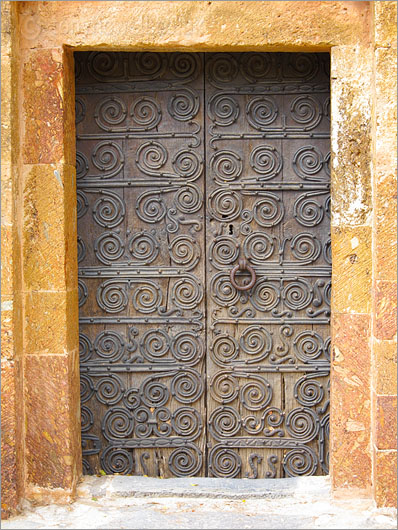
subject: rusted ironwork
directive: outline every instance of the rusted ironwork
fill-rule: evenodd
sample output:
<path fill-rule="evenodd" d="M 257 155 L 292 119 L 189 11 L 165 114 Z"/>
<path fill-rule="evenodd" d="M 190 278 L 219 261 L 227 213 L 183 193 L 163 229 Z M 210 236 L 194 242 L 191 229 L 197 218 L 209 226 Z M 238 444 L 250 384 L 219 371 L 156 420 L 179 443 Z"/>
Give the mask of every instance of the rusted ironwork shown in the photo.
<path fill-rule="evenodd" d="M 251 289 L 254 285 L 256 281 L 256 274 L 253 268 L 246 259 L 242 258 L 237 265 L 231 269 L 230 276 L 230 280 L 232 285 L 236 290 L 241 291 L 246 291 Z M 238 271 L 246 271 L 250 273 L 250 279 L 248 283 L 242 284 L 238 284 L 236 281 L 236 275 Z"/>
<path fill-rule="evenodd" d="M 222 54 L 95 52 L 76 53 L 77 190 L 82 424 L 84 471 L 167 476 L 276 477 L 328 473 L 329 333 L 331 276 L 330 229 L 329 75 L 327 54 L 262 53 Z"/>

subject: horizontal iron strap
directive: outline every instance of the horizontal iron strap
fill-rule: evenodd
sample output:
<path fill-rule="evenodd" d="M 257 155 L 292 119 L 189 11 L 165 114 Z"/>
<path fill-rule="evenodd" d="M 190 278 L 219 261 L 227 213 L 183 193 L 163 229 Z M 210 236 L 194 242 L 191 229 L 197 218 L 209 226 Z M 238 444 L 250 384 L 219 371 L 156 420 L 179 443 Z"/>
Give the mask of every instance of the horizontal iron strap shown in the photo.
<path fill-rule="evenodd" d="M 267 439 L 243 437 L 242 438 L 226 439 L 222 442 L 217 444 L 217 446 L 238 447 L 244 448 L 247 447 L 258 447 L 278 449 L 307 447 L 305 442 L 300 441 L 300 442 L 293 439 Z M 117 448 L 130 448 L 130 449 L 146 447 L 171 447 L 190 446 L 195 445 L 188 440 L 177 438 L 149 438 L 145 439 L 112 440 L 109 442 L 112 447 Z"/>
<path fill-rule="evenodd" d="M 144 81 L 139 82 L 135 81 L 134 83 L 129 82 L 117 83 L 106 83 L 82 85 L 76 85 L 76 95 L 92 94 L 90 95 L 111 93 L 112 94 L 123 93 L 128 93 L 155 92 L 161 90 L 165 92 L 174 91 L 178 89 L 183 90 L 184 86 L 179 83 L 159 82 L 153 82 L 149 83 Z M 330 89 L 328 84 L 299 84 L 295 85 L 289 84 L 263 83 L 256 85 L 244 86 L 223 90 L 223 94 L 234 95 L 279 95 L 277 94 L 289 95 L 304 94 L 308 92 L 312 94 L 321 94 L 328 93 Z"/>
<path fill-rule="evenodd" d="M 93 317 L 87 316 L 79 318 L 79 324 L 141 324 L 149 323 L 154 324 L 190 324 L 203 325 L 199 322 L 203 317 L 203 315 L 199 315 L 195 318 L 169 317 L 130 317 L 126 316 L 114 317 L 109 316 Z"/>
<path fill-rule="evenodd" d="M 275 182 L 271 183 L 267 182 L 260 182 L 258 178 L 253 182 L 246 182 L 238 184 L 230 184 L 227 188 L 237 191 L 241 190 L 248 195 L 253 195 L 257 192 L 272 191 L 322 191 L 329 192 L 330 188 L 329 184 L 314 185 L 312 184 L 305 184 L 294 182 Z M 149 187 L 148 180 L 141 180 L 131 176 L 129 180 L 111 180 L 91 178 L 89 179 L 82 179 L 78 181 L 77 189 L 89 189 L 143 187 Z M 186 179 L 180 178 L 175 178 L 171 179 L 165 178 L 156 178 L 156 187 L 167 187 L 171 185 L 182 184 L 186 184 Z"/>
<path fill-rule="evenodd" d="M 168 278 L 192 277 L 192 275 L 184 269 L 176 269 L 165 267 L 161 269 L 157 269 L 146 266 L 142 274 L 142 265 L 132 266 L 124 265 L 117 267 L 112 267 L 80 268 L 78 277 L 86 279 L 109 278 L 136 279 L 157 278 L 161 277 Z M 278 265 L 275 261 L 275 266 L 261 267 L 253 265 L 254 270 L 265 279 L 274 280 L 282 279 L 286 281 L 295 280 L 297 276 L 325 276 L 330 277 L 331 273 L 331 267 L 315 267 L 306 265 L 301 267 L 296 264 L 294 270 L 288 265 Z M 229 268 L 225 268 L 225 273 L 229 272 Z"/>
<path fill-rule="evenodd" d="M 156 364 L 134 364 L 122 363 L 100 366 L 100 363 L 93 363 L 92 367 L 89 363 L 81 363 L 81 373 L 90 373 L 90 377 L 101 377 L 105 374 L 109 373 L 110 369 L 114 372 L 120 373 L 131 372 L 135 372 L 139 373 L 144 372 L 152 373 L 157 372 L 164 372 L 171 369 L 166 366 L 156 366 Z M 265 366 L 250 368 L 245 365 L 241 366 L 230 367 L 231 372 L 238 370 L 243 370 L 249 374 L 260 373 L 290 373 L 294 372 L 317 373 L 321 376 L 326 374 L 320 372 L 330 372 L 330 364 L 321 362 L 317 364 L 307 365 L 303 364 L 297 365 L 289 365 Z M 172 370 L 184 371 L 187 366 L 174 364 Z"/>

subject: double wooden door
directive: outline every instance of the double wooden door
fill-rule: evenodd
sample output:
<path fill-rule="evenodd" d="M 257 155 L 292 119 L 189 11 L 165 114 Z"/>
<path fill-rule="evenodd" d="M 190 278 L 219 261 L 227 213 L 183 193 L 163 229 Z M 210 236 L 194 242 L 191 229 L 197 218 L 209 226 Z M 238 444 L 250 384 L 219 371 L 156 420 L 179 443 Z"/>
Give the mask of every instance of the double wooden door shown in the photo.
<path fill-rule="evenodd" d="M 328 473 L 328 460 L 331 255 L 330 250 L 329 129 L 329 59 L 327 54 L 277 53 L 146 53 L 76 52 L 77 193 L 80 327 L 81 410 L 84 471 L 159 476 L 198 476 L 267 478 Z"/>

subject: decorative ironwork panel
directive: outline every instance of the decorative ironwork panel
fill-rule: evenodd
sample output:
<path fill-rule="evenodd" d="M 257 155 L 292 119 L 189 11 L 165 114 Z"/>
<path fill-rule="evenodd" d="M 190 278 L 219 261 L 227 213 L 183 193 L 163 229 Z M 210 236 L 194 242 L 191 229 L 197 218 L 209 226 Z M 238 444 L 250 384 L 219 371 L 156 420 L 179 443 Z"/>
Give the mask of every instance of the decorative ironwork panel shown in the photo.
<path fill-rule="evenodd" d="M 206 243 L 208 357 L 207 355 L 208 466 L 209 476 L 261 478 L 324 474 L 328 471 L 329 392 L 330 343 L 329 330 L 331 277 L 330 231 L 329 58 L 326 54 L 279 53 L 206 54 L 205 81 L 206 116 Z"/>
<path fill-rule="evenodd" d="M 84 52 L 76 54 L 76 92 L 80 348 L 83 458 L 85 473 L 97 473 L 102 469 L 106 473 L 141 474 L 161 477 L 199 475 L 204 473 L 205 423 L 204 378 L 205 341 L 204 332 L 204 228 L 203 205 L 204 184 L 203 111 L 203 55 L 180 53 L 168 54 L 142 53 Z"/>
<path fill-rule="evenodd" d="M 329 67 L 327 54 L 223 54 L 76 52 L 76 93 L 79 285 L 83 456 L 85 473 L 99 472 L 166 476 L 277 477 L 327 473 L 328 448 L 329 330 L 331 279 L 329 161 Z"/>

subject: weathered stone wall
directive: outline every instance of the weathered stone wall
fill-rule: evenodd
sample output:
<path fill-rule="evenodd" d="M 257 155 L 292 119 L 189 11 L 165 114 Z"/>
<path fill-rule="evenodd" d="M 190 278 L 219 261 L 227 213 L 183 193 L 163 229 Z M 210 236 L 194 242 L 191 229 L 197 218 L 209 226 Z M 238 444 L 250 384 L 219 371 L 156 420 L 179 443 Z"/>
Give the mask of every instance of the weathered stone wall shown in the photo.
<path fill-rule="evenodd" d="M 371 408 L 370 383 L 371 284 L 372 280 L 371 235 L 372 204 L 371 169 L 372 48 L 367 42 L 351 46 L 339 46 L 332 48 L 331 64 L 332 166 L 332 219 L 331 223 L 332 253 L 332 333 L 333 357 L 331 377 L 330 464 L 332 483 L 335 489 L 355 488 L 360 494 L 365 494 L 371 490 L 371 473 L 372 469 L 370 420 Z"/>
<path fill-rule="evenodd" d="M 131 51 L 136 50 L 167 51 L 181 49 L 195 51 L 242 51 L 247 50 L 292 51 L 306 50 L 327 51 L 333 46 L 362 44 L 371 42 L 369 2 L 341 1 L 308 1 L 300 3 L 300 9 L 295 1 L 263 2 L 221 2 L 205 1 L 187 1 L 106 2 L 85 1 L 78 4 L 74 2 L 20 2 L 21 23 L 21 48 L 41 48 L 58 49 L 62 44 L 83 50 L 106 48 Z"/>
<path fill-rule="evenodd" d="M 380 506 L 394 504 L 394 461 L 396 454 L 393 414 L 396 408 L 395 247 L 396 175 L 395 2 L 301 2 L 264 2 L 54 2 L 2 2 L 2 268 L 2 315 L 3 429 L 2 506 L 5 517 L 15 509 L 20 498 L 65 502 L 74 496 L 81 469 L 80 431 L 75 191 L 74 73 L 72 53 L 73 49 L 239 51 L 332 51 L 332 231 L 333 265 L 332 323 L 334 346 L 331 405 L 331 476 L 335 493 L 374 494 Z"/>
<path fill-rule="evenodd" d="M 396 27 L 397 15 L 397 2 L 373 2 L 374 25 L 373 58 L 374 62 L 373 91 L 374 102 L 373 107 L 372 151 L 373 173 L 372 189 L 374 194 L 372 232 L 373 237 L 372 254 L 373 273 L 372 278 L 372 421 L 373 479 L 374 494 L 378 505 L 397 505 L 397 483 L 396 479 L 397 459 L 397 313 L 397 168 L 397 55 Z"/>
<path fill-rule="evenodd" d="M 19 52 L 17 44 L 17 33 L 18 29 L 16 7 L 12 2 L 1 2 L 1 9 L 1 273 L 1 377 L 2 389 L 1 412 L 1 447 L 2 515 L 8 516 L 15 509 L 24 493 L 24 475 L 23 466 L 24 457 L 23 433 L 24 425 L 22 421 L 24 411 L 23 386 L 22 305 L 21 226 L 19 220 L 19 210 L 20 196 L 18 158 L 19 147 L 18 90 L 17 75 Z"/>

